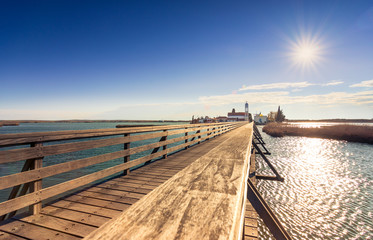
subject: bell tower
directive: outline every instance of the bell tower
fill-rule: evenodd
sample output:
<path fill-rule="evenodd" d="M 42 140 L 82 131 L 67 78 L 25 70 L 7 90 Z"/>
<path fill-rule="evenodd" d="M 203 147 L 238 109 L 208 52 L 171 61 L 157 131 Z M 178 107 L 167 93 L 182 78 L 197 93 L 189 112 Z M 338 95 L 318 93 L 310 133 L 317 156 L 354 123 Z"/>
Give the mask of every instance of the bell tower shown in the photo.
<path fill-rule="evenodd" d="M 247 101 L 245 104 L 245 121 L 249 121 L 249 106 Z"/>

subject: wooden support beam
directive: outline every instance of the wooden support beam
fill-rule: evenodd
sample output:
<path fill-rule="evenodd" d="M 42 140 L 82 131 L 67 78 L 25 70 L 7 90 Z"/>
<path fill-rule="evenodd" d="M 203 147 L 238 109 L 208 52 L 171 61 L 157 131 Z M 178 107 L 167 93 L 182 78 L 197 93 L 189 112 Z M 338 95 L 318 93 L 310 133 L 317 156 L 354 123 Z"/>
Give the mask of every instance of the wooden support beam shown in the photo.
<path fill-rule="evenodd" d="M 126 142 L 125 144 L 124 142 L 124 148 L 122 149 L 126 150 L 130 149 L 130 142 Z M 129 162 L 130 160 L 130 155 L 126 155 L 125 157 L 124 155 L 124 163 Z M 123 173 L 124 175 L 128 175 L 130 173 L 130 169 L 125 169 Z M 124 138 L 129 139 L 130 133 L 125 133 L 124 136 Z"/>
<path fill-rule="evenodd" d="M 276 216 L 268 205 L 260 194 L 257 189 L 251 181 L 250 179 L 247 181 L 248 185 L 247 197 L 251 204 L 262 219 L 276 240 L 289 240 L 293 239 L 291 237 Z"/>
<path fill-rule="evenodd" d="M 33 181 L 30 185 L 30 193 L 40 191 L 42 188 L 42 179 L 38 179 L 40 180 Z M 42 206 L 42 202 L 40 201 L 30 206 L 30 213 L 34 215 L 40 213 Z M 36 170 L 42 168 L 43 166 L 43 157 L 39 157 L 41 158 L 34 159 L 33 162 L 33 163 L 30 169 L 32 170 Z M 31 147 L 41 148 L 43 144 L 41 143 L 33 143 L 35 144 L 31 144 Z"/>
<path fill-rule="evenodd" d="M 256 177 L 257 179 L 264 180 L 280 181 L 282 180 L 279 180 L 276 176 L 262 175 L 258 175 L 257 173 Z"/>
<path fill-rule="evenodd" d="M 188 132 L 185 132 L 185 137 L 189 137 L 188 136 Z M 185 143 L 189 142 L 188 141 L 188 139 L 189 138 L 185 139 Z M 189 146 L 186 146 L 185 149 L 189 148 Z M 187 128 L 186 127 L 186 129 L 187 129 Z"/>
<path fill-rule="evenodd" d="M 255 142 L 252 143 L 257 152 L 260 154 L 264 161 L 265 161 L 272 171 L 276 176 L 279 181 L 283 182 L 284 180 L 284 178 L 280 176 L 280 175 L 275 168 L 264 154 Z"/>
<path fill-rule="evenodd" d="M 23 195 L 26 193 L 29 187 L 29 184 L 27 183 L 24 185 L 20 184 L 13 187 L 8 198 L 8 200 L 10 200 L 16 198 L 20 189 L 21 189 L 21 193 L 25 193 Z M 23 167 L 21 171 L 22 172 L 28 171 L 31 167 L 33 163 L 33 160 L 26 160 Z M 8 214 L 8 218 L 6 213 L 0 217 L 0 222 L 11 217 L 15 215 L 16 211 L 13 212 Z M 21 188 L 22 186 L 22 190 Z"/>
<path fill-rule="evenodd" d="M 163 151 L 165 151 L 166 153 L 161 157 L 164 159 L 168 158 L 167 157 L 167 151 L 166 152 L 167 149 L 167 144 L 166 144 L 164 145 L 163 146 Z M 163 141 L 167 141 L 167 135 L 165 136 Z M 167 132 L 167 130 L 164 130 L 164 132 Z M 188 140 L 184 140 L 186 141 Z M 186 143 L 188 142 L 184 142 Z"/>

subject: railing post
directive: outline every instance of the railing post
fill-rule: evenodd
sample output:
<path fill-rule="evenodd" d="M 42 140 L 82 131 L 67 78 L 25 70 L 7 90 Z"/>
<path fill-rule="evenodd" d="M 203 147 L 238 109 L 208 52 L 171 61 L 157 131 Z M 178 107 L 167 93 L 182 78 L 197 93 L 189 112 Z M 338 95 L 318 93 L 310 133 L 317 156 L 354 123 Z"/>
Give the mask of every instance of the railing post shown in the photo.
<path fill-rule="evenodd" d="M 30 193 L 42 190 L 42 179 L 34 181 L 33 181 L 30 186 Z M 40 201 L 30 206 L 29 210 L 31 214 L 39 214 L 41 210 L 42 206 L 42 202 Z M 30 169 L 32 170 L 42 168 L 43 162 L 43 157 L 41 157 L 33 160 L 32 164 Z M 43 144 L 41 143 L 32 143 L 31 146 L 32 147 L 41 149 Z"/>
<path fill-rule="evenodd" d="M 130 140 L 127 141 L 129 142 L 124 143 L 124 150 L 130 149 Z M 124 157 L 124 163 L 129 162 L 130 160 L 130 154 L 128 154 L 128 155 Z M 127 170 L 124 170 L 123 174 L 126 175 L 128 175 L 130 173 L 130 169 L 125 169 Z M 124 134 L 124 137 L 129 137 L 130 135 L 131 134 L 128 133 Z"/>
<path fill-rule="evenodd" d="M 198 138 L 199 139 L 198 144 L 200 144 L 200 141 L 201 135 L 199 135 Z M 201 133 L 201 129 L 197 131 L 197 133 Z"/>
<path fill-rule="evenodd" d="M 209 132 L 209 128 L 206 130 L 207 134 L 207 136 L 211 135 L 208 133 Z M 206 138 L 206 140 L 209 140 L 209 138 Z"/>
<path fill-rule="evenodd" d="M 188 127 L 184 128 L 187 130 L 185 133 L 186 138 L 188 135 Z M 188 143 L 188 139 L 189 138 L 185 139 L 185 143 Z M 184 148 L 187 149 L 189 148 L 189 145 L 188 145 Z"/>
<path fill-rule="evenodd" d="M 166 150 L 167 148 L 167 144 L 165 145 L 163 145 L 163 150 Z M 168 135 L 164 136 L 163 141 L 167 141 L 167 136 Z M 166 159 L 167 157 L 167 153 L 163 155 L 163 159 Z M 165 132 L 167 132 L 167 130 L 162 130 Z"/>

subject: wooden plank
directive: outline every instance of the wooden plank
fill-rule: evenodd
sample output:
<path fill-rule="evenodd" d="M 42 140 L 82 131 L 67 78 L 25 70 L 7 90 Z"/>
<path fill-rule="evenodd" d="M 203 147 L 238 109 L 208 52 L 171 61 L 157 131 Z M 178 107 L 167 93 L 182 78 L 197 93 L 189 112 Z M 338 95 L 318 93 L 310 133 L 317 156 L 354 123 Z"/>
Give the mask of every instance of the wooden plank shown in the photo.
<path fill-rule="evenodd" d="M 107 222 L 110 218 L 108 217 L 98 216 L 93 214 L 81 212 L 64 208 L 57 207 L 47 205 L 49 206 L 44 207 L 41 211 L 42 214 L 47 215 L 58 217 L 64 219 L 73 221 L 85 224 L 91 226 L 98 227 L 102 225 Z"/>
<path fill-rule="evenodd" d="M 78 195 L 87 196 L 94 198 L 100 199 L 113 201 L 114 202 L 118 202 L 126 204 L 131 205 L 137 201 L 137 199 L 136 198 L 126 197 L 122 195 L 113 195 L 99 192 L 85 191 L 81 191 L 83 192 L 79 192 Z"/>
<path fill-rule="evenodd" d="M 112 201 L 97 199 L 98 198 L 93 198 L 86 196 L 77 195 L 74 195 L 64 198 L 64 200 L 72 202 L 75 202 L 84 204 L 91 205 L 99 207 L 106 208 L 119 211 L 122 211 L 128 208 L 130 206 L 127 204 L 125 204 Z"/>
<path fill-rule="evenodd" d="M 166 181 L 166 179 L 158 179 L 150 176 L 146 176 L 137 174 L 138 175 L 129 176 L 125 178 L 122 179 L 129 180 L 135 180 L 148 182 L 155 183 L 162 183 Z"/>
<path fill-rule="evenodd" d="M 49 205 L 53 206 L 68 209 L 83 212 L 92 214 L 100 216 L 112 218 L 116 216 L 122 212 L 118 210 L 109 209 L 107 208 L 84 204 L 76 202 L 72 202 L 63 200 L 60 200 Z"/>
<path fill-rule="evenodd" d="M 126 191 L 116 190 L 108 188 L 90 187 L 90 188 L 86 190 L 89 191 L 95 192 L 108 194 L 118 196 L 127 197 L 125 198 L 130 198 L 139 199 L 145 195 L 146 194 L 135 193 Z"/>
<path fill-rule="evenodd" d="M 40 214 L 29 216 L 28 216 L 18 220 L 35 225 L 48 228 L 51 229 L 65 233 L 74 235 L 76 236 L 83 237 L 87 235 L 91 232 L 93 231 L 98 227 L 92 227 L 94 226 L 87 225 L 73 221 L 59 218 L 47 215 Z"/>
<path fill-rule="evenodd" d="M 18 220 L 14 220 L 4 225 L 0 225 L 0 230 L 19 236 L 29 239 L 46 240 L 54 239 L 58 240 L 67 239 L 77 240 L 82 238 L 77 236 L 46 228 L 38 226 L 25 222 Z"/>
<path fill-rule="evenodd" d="M 95 186 L 107 187 L 110 188 L 114 188 L 117 186 L 122 187 L 126 187 L 130 189 L 142 188 L 149 189 L 154 189 L 154 186 L 152 186 L 142 183 L 134 183 L 123 180 L 121 181 L 117 179 L 113 179 L 109 181 L 111 182 L 106 182 Z"/>
<path fill-rule="evenodd" d="M 174 175 L 175 174 L 167 174 L 166 176 L 166 173 L 164 174 L 155 173 L 155 174 L 151 172 L 145 171 L 140 173 L 135 172 L 134 175 L 135 176 L 139 176 L 137 175 L 142 176 L 149 177 L 154 179 L 165 180 L 169 179 L 170 177 Z"/>
<path fill-rule="evenodd" d="M 253 218 L 245 217 L 245 226 L 256 227 L 258 227 L 258 222 L 256 218 Z"/>
<path fill-rule="evenodd" d="M 229 137 L 213 149 L 177 174 L 134 204 L 122 214 L 88 235 L 85 239 L 117 239 L 123 237 L 130 239 L 181 239 L 185 238 L 192 239 L 203 239 L 207 238 L 214 239 L 237 239 L 239 235 L 236 230 L 241 218 L 241 212 L 240 205 L 243 198 L 245 198 L 244 189 L 246 183 L 251 146 L 252 124 L 248 124 L 230 133 Z"/>
<path fill-rule="evenodd" d="M 116 190 L 132 192 L 143 193 L 147 193 L 154 189 L 154 188 L 159 185 L 154 186 L 143 184 L 137 184 L 139 185 L 135 187 L 131 186 L 126 186 L 117 182 L 115 183 L 110 183 L 97 185 L 97 187 L 108 188 Z"/>
<path fill-rule="evenodd" d="M 17 240 L 24 240 L 27 238 L 23 238 L 15 235 L 10 234 L 6 232 L 0 231 L 0 240 L 10 240 L 8 239 Z"/>
<path fill-rule="evenodd" d="M 125 180 L 125 182 L 132 183 L 142 184 L 146 184 L 152 186 L 157 186 L 163 183 L 165 181 L 159 182 L 151 182 L 150 180 L 138 179 L 129 179 L 129 178 Z"/>
<path fill-rule="evenodd" d="M 258 234 L 257 227 L 253 227 L 247 226 L 245 224 L 244 228 L 245 236 L 258 238 Z"/>

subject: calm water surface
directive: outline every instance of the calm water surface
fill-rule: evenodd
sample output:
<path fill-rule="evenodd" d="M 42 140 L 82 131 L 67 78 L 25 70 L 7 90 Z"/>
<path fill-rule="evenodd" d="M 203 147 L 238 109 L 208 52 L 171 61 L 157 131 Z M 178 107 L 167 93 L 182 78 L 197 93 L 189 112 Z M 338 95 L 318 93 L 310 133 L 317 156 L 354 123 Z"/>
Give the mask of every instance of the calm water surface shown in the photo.
<path fill-rule="evenodd" d="M 278 170 L 285 179 L 284 183 L 272 181 L 259 181 L 258 188 L 261 193 L 294 239 L 373 239 L 373 145 L 315 138 L 295 137 L 274 138 L 262 133 L 266 146 L 273 153 L 269 157 Z M 258 172 L 271 173 L 269 169 L 258 157 Z M 267 229 L 260 222 L 261 239 L 270 239 Z"/>

